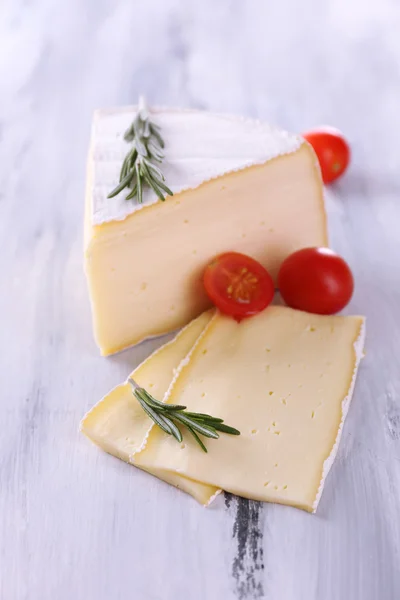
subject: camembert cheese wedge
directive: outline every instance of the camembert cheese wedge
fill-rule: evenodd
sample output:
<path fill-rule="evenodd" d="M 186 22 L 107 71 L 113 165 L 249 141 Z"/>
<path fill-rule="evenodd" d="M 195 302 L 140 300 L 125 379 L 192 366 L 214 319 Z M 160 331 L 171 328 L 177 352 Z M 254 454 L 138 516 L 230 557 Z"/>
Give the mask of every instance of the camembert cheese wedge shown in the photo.
<path fill-rule="evenodd" d="M 133 395 L 129 383 L 124 383 L 115 388 L 101 400 L 86 414 L 81 423 L 80 429 L 91 440 L 107 452 L 129 463 L 130 457 L 143 447 L 148 432 L 152 422 L 146 415 Z M 185 328 L 170 342 L 158 349 L 137 368 L 133 371 L 132 376 L 137 383 L 149 391 L 157 398 L 163 398 L 173 379 L 175 370 L 190 351 L 198 338 L 213 315 L 213 311 L 208 311 L 193 321 Z M 203 504 L 207 504 L 219 490 L 213 486 L 194 481 L 173 471 L 158 469 L 154 469 L 150 466 L 144 468 L 150 473 L 190 494 Z"/>
<path fill-rule="evenodd" d="M 257 259 L 276 277 L 281 262 L 292 252 L 304 246 L 327 246 L 326 220 L 320 171 L 314 151 L 300 136 L 292 135 L 259 122 L 198 111 L 157 109 L 151 111 L 151 119 L 161 127 L 165 143 L 165 159 L 161 168 L 174 195 L 161 202 L 150 188 L 145 188 L 143 205 L 126 198 L 126 190 L 110 200 L 106 196 L 117 184 L 122 161 L 129 148 L 122 135 L 135 117 L 135 108 L 97 111 L 94 118 L 88 168 L 85 219 L 85 268 L 89 285 L 95 337 L 103 355 L 111 354 L 149 337 L 169 332 L 186 324 L 210 306 L 201 282 L 203 269 L 216 254 L 233 250 L 247 254 Z"/>
<path fill-rule="evenodd" d="M 336 455 L 345 417 L 349 407 L 364 341 L 364 320 L 360 317 L 320 316 L 274 305 L 256 316 L 239 323 L 218 313 L 212 318 L 189 355 L 182 363 L 177 376 L 168 393 L 166 401 L 186 405 L 190 411 L 203 412 L 219 416 L 242 432 L 239 437 L 220 434 L 219 440 L 207 440 L 207 455 L 201 451 L 189 435 L 181 445 L 156 427 L 152 426 L 145 448 L 130 458 L 137 466 L 176 473 L 247 498 L 291 505 L 312 512 L 316 510 L 326 478 Z"/>

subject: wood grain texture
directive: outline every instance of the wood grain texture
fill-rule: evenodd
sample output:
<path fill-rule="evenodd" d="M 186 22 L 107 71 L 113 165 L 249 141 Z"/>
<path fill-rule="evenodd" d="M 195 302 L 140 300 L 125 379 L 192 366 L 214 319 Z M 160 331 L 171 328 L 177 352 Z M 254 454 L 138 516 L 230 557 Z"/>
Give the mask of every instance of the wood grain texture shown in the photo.
<path fill-rule="evenodd" d="M 399 133 L 400 79 L 400 6 L 397 0 L 266 1 L 214 0 L 85 0 L 3 0 L 0 10 L 0 241 L 1 388 L 0 401 L 0 598 L 6 600 L 171 600 L 175 598 L 241 600 L 397 600 L 400 596 L 400 313 L 400 232 Z M 327 193 L 332 245 L 350 261 L 358 284 L 349 312 L 368 315 L 368 347 L 339 452 L 316 517 L 294 509 L 220 497 L 211 509 L 203 510 L 189 497 L 99 451 L 77 432 L 81 415 L 161 342 L 155 339 L 112 359 L 101 359 L 92 340 L 89 305 L 82 267 L 82 227 L 85 163 L 93 108 L 134 102 L 141 90 L 155 103 L 198 107 L 259 117 L 299 131 L 324 122 L 344 129 L 354 151 L 351 171 Z"/>

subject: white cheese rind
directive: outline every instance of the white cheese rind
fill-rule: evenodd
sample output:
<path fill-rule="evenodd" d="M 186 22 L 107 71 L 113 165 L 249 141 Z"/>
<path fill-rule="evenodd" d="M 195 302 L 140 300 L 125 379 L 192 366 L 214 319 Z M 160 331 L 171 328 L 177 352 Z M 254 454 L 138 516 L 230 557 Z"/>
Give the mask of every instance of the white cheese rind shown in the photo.
<path fill-rule="evenodd" d="M 363 357 L 366 329 L 365 318 L 360 328 L 360 332 L 358 337 L 354 343 L 355 363 L 353 374 L 348 393 L 342 402 L 342 418 L 332 450 L 329 456 L 325 461 L 323 465 L 322 476 L 320 484 L 313 506 L 313 513 L 316 512 L 325 485 L 326 479 L 335 460 L 338 451 L 343 429 L 344 423 L 346 419 L 352 398 L 356 381 L 359 365 Z"/>
<path fill-rule="evenodd" d="M 196 188 L 203 183 L 228 173 L 238 171 L 247 167 L 264 163 L 281 155 L 295 152 L 304 141 L 300 136 L 292 134 L 256 120 L 193 110 L 155 108 L 150 111 L 152 120 L 160 126 L 165 143 L 165 158 L 161 167 L 168 186 L 176 194 L 185 190 Z M 136 107 L 128 107 L 96 111 L 93 119 L 91 146 L 88 169 L 93 175 L 91 182 L 92 210 L 91 219 L 93 225 L 121 220 L 146 206 L 160 202 L 153 190 L 145 186 L 142 205 L 125 199 L 128 192 L 124 191 L 112 199 L 107 198 L 110 191 L 117 185 L 122 162 L 129 148 L 123 137 L 125 131 L 130 125 L 136 114 Z"/>
<path fill-rule="evenodd" d="M 203 506 L 206 508 L 208 508 L 223 491 L 222 489 L 218 489 L 208 500 Z"/>

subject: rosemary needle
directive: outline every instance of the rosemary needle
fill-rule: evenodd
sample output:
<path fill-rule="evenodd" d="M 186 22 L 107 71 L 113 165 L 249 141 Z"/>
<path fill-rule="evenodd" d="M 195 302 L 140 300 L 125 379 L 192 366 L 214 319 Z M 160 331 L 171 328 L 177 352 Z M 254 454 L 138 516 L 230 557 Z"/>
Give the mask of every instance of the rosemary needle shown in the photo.
<path fill-rule="evenodd" d="M 149 112 L 143 96 L 139 100 L 138 112 L 133 122 L 124 134 L 124 141 L 134 144 L 125 157 L 121 168 L 119 182 L 117 186 L 108 194 L 108 198 L 115 197 L 126 188 L 132 191 L 125 197 L 128 201 L 136 196 L 138 203 L 143 203 L 143 188 L 145 184 L 152 189 L 161 200 L 165 201 L 165 195 L 173 196 L 173 193 L 165 183 L 165 178 L 161 170 L 153 164 L 152 160 L 161 163 L 164 157 L 162 150 L 165 145 L 158 126 L 151 122 Z"/>
<path fill-rule="evenodd" d="M 127 379 L 131 386 L 133 394 L 142 408 L 153 422 L 166 433 L 173 436 L 178 442 L 182 442 L 183 437 L 177 423 L 186 427 L 203 451 L 207 452 L 207 448 L 199 436 L 199 434 L 209 438 L 218 439 L 219 435 L 218 431 L 232 435 L 240 435 L 240 432 L 234 428 L 224 424 L 223 419 L 219 418 L 203 413 L 198 413 L 186 411 L 186 406 L 174 404 L 169 404 L 163 403 L 157 400 L 141 387 L 131 378 Z"/>

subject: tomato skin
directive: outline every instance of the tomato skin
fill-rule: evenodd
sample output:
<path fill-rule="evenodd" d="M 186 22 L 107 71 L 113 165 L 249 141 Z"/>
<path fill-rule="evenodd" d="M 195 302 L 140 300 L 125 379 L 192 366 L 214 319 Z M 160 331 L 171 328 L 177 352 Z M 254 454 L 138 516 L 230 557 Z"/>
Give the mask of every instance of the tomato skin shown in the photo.
<path fill-rule="evenodd" d="M 303 136 L 312 146 L 317 155 L 321 170 L 323 182 L 326 184 L 332 182 L 341 176 L 346 170 L 350 161 L 350 149 L 348 144 L 342 133 L 337 129 L 329 127 L 323 127 L 303 133 Z"/>
<path fill-rule="evenodd" d="M 273 299 L 275 288 L 272 278 L 266 269 L 256 260 L 246 255 L 235 252 L 226 252 L 215 257 L 204 271 L 203 282 L 208 296 L 221 312 L 233 317 L 238 321 L 259 313 L 267 307 Z"/>
<path fill-rule="evenodd" d="M 347 263 L 338 255 L 327 248 L 305 248 L 291 254 L 282 264 L 278 276 L 278 284 L 281 295 L 288 306 L 308 312 L 320 314 L 333 314 L 338 312 L 346 306 L 352 297 L 354 286 L 353 275 Z"/>

